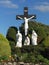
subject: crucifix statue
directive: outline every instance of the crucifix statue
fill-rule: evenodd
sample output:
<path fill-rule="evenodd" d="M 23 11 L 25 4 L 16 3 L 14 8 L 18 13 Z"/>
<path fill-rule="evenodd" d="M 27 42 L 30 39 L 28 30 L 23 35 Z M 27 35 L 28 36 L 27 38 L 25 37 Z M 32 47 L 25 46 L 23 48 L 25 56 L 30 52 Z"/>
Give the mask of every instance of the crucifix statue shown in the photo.
<path fill-rule="evenodd" d="M 36 17 L 36 15 L 28 15 L 28 8 L 26 6 L 24 9 L 24 15 L 18 15 L 17 14 L 16 19 L 23 19 L 25 22 L 25 37 L 27 35 L 28 29 L 28 21 L 31 19 L 35 19 Z"/>

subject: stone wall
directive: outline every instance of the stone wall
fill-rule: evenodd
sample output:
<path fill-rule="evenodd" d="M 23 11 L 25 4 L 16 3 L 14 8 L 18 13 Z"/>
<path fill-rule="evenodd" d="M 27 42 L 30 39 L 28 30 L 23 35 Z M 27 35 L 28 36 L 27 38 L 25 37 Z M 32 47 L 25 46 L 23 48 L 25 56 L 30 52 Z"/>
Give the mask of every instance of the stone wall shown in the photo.
<path fill-rule="evenodd" d="M 18 62 L 0 62 L 0 65 L 34 65 L 33 63 L 28 63 L 20 62 L 16 63 Z M 40 64 L 35 64 L 35 65 L 39 65 Z M 41 63 L 40 65 L 42 65 Z"/>

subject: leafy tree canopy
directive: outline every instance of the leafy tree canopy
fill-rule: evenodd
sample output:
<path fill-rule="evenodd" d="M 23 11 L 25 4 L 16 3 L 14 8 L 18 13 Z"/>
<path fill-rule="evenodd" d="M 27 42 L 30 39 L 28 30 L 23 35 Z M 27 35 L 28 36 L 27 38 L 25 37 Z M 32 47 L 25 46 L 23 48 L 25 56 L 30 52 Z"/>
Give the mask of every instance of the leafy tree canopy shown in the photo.
<path fill-rule="evenodd" d="M 8 41 L 1 33 L 0 35 L 0 57 L 7 57 L 8 58 L 11 54 L 11 49 Z"/>

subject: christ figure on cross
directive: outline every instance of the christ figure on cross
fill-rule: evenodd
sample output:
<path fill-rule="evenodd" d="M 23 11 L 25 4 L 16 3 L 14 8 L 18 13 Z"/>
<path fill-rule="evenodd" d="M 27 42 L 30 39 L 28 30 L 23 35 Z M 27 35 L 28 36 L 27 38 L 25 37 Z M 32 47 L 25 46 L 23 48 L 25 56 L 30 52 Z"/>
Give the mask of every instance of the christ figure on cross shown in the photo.
<path fill-rule="evenodd" d="M 27 35 L 28 31 L 28 21 L 33 18 L 35 17 L 33 16 L 29 18 L 24 17 L 25 25 L 25 37 Z M 19 19 L 24 19 L 22 17 L 18 16 Z"/>

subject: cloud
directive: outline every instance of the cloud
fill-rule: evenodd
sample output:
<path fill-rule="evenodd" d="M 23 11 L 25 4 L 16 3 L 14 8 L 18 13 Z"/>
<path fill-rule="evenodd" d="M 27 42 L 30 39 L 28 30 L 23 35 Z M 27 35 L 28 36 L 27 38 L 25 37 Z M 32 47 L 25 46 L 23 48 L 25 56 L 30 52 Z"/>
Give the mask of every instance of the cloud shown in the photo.
<path fill-rule="evenodd" d="M 7 0 L 2 0 L 0 1 L 0 5 L 1 5 L 5 7 L 12 8 L 18 8 L 18 5 L 17 5 L 13 3 L 11 2 L 13 1 Z"/>
<path fill-rule="evenodd" d="M 43 12 L 48 12 L 49 10 L 49 3 L 47 2 L 43 2 L 42 4 L 34 6 L 34 9 L 39 10 Z"/>

